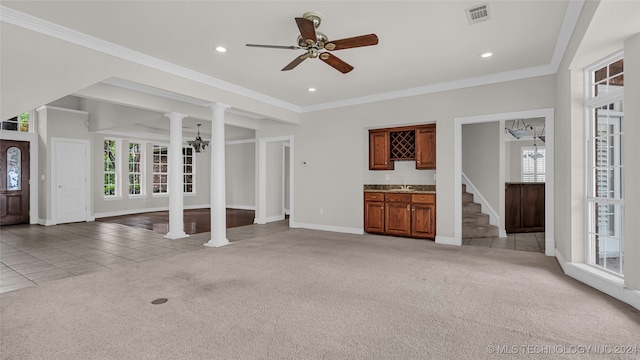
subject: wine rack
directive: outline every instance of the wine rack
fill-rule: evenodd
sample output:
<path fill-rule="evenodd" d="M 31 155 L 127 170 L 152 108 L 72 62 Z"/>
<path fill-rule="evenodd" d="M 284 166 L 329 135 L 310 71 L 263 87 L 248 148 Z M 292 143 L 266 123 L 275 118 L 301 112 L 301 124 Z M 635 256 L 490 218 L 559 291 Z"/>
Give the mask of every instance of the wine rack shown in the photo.
<path fill-rule="evenodd" d="M 415 142 L 416 138 L 415 134 L 415 130 L 404 130 L 400 131 L 390 131 L 390 160 L 415 160 Z"/>

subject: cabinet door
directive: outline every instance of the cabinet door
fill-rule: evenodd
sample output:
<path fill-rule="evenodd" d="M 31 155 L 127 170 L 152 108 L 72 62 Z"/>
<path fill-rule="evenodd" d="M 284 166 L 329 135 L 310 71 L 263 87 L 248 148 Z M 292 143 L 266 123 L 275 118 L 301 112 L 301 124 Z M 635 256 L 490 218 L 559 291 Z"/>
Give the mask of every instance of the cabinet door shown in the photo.
<path fill-rule="evenodd" d="M 413 237 L 428 238 L 435 238 L 435 204 L 413 204 L 411 220 L 412 224 L 412 230 L 411 234 Z"/>
<path fill-rule="evenodd" d="M 506 184 L 505 189 L 505 228 L 507 232 L 512 232 L 517 231 L 522 228 L 521 217 L 521 186 L 518 184 Z"/>
<path fill-rule="evenodd" d="M 369 233 L 384 233 L 385 217 L 384 202 L 378 202 L 366 201 L 365 204 L 364 215 L 365 213 L 364 224 L 364 230 Z"/>
<path fill-rule="evenodd" d="M 544 184 L 539 184 L 525 184 L 521 186 L 521 223 L 523 230 L 530 231 L 544 231 Z"/>
<path fill-rule="evenodd" d="M 385 233 L 392 235 L 409 236 L 411 233 L 411 220 L 410 211 L 411 207 L 410 203 L 391 203 L 387 202 L 385 205 Z"/>
<path fill-rule="evenodd" d="M 435 125 L 429 125 L 427 126 L 419 127 L 416 131 L 416 169 L 436 169 L 436 129 Z"/>
<path fill-rule="evenodd" d="M 390 139 L 388 130 L 369 130 L 369 170 L 390 170 L 394 169 L 394 165 L 392 161 L 390 161 Z"/>

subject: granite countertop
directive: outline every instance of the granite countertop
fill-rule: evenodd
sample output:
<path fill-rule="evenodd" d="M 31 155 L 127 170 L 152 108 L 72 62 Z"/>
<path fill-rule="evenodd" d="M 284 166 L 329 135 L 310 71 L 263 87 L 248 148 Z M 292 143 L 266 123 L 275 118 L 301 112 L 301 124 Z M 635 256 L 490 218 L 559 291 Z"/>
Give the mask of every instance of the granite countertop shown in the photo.
<path fill-rule="evenodd" d="M 410 188 L 407 190 L 403 190 L 400 188 L 404 185 L 394 184 L 388 185 L 364 185 L 364 192 L 396 193 L 421 194 L 436 194 L 435 185 L 406 185 Z"/>

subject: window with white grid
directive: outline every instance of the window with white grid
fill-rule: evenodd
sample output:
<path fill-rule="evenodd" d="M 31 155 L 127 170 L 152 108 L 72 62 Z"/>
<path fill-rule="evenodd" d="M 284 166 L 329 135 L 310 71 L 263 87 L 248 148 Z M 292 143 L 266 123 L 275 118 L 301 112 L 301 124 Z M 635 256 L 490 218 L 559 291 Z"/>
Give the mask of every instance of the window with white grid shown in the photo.
<path fill-rule="evenodd" d="M 546 155 L 544 146 L 521 147 L 521 182 L 545 182 L 546 178 Z"/>
<path fill-rule="evenodd" d="M 117 140 L 111 139 L 105 139 L 103 143 L 103 193 L 105 198 L 116 197 L 120 195 L 118 183 L 119 172 L 118 153 L 119 144 Z"/>
<path fill-rule="evenodd" d="M 141 143 L 129 142 L 129 171 L 128 176 L 129 180 L 128 185 L 128 191 L 129 195 L 144 195 L 144 188 L 143 175 L 144 171 L 143 154 L 143 144 Z"/>
<path fill-rule="evenodd" d="M 164 145 L 153 145 L 153 194 L 168 194 L 168 147 Z"/>
<path fill-rule="evenodd" d="M 624 93 L 624 63 L 622 54 L 618 54 L 588 69 L 586 73 L 590 97 L 586 100 L 587 122 L 587 190 L 586 194 L 587 208 L 587 255 L 588 263 L 623 277 L 624 251 L 623 214 L 624 209 L 622 148 L 624 109 L 623 103 Z"/>
<path fill-rule="evenodd" d="M 188 147 L 183 147 L 182 151 L 183 159 L 183 169 L 184 171 L 183 178 L 184 194 L 191 194 L 195 193 L 195 166 L 194 149 L 190 146 Z"/>

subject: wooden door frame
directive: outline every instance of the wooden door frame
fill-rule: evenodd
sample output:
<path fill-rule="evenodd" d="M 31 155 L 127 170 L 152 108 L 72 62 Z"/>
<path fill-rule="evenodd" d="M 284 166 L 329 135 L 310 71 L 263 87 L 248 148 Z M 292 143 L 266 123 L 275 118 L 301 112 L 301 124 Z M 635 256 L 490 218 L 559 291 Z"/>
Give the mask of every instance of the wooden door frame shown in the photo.
<path fill-rule="evenodd" d="M 86 152 L 84 168 L 85 168 L 86 184 L 85 194 L 86 198 L 86 202 L 85 221 L 93 221 L 96 219 L 91 215 L 92 207 L 91 190 L 92 186 L 91 171 L 91 140 L 68 138 L 52 137 L 50 140 L 51 158 L 50 156 L 51 170 L 50 190 L 51 192 L 51 220 L 47 221 L 46 225 L 56 225 L 58 217 L 57 210 L 57 200 L 56 167 L 54 162 L 56 158 L 57 142 L 67 142 L 80 143 L 84 145 Z"/>
<path fill-rule="evenodd" d="M 0 140 L 15 141 L 22 141 L 29 142 L 29 149 L 30 163 L 29 168 L 30 172 L 29 187 L 29 224 L 37 224 L 41 222 L 39 218 L 39 178 L 39 149 L 39 141 L 37 133 L 2 130 L 0 133 Z M 35 128 L 35 121 L 31 121 L 29 126 Z"/>

